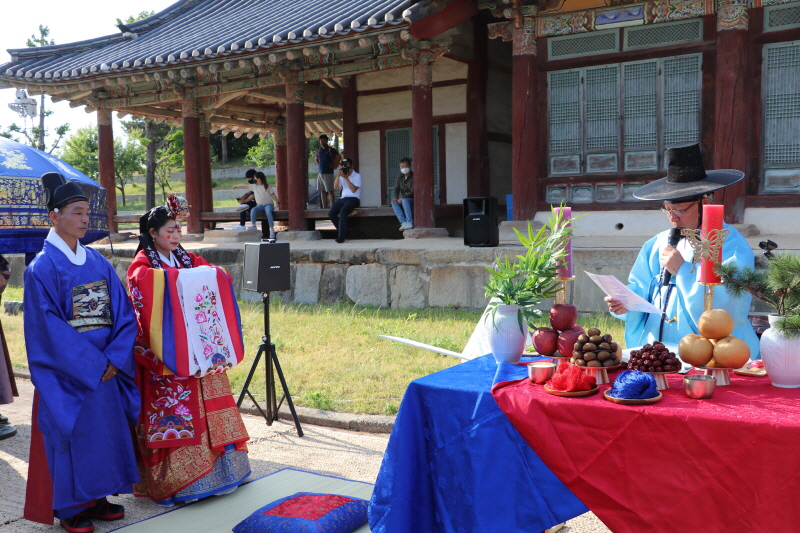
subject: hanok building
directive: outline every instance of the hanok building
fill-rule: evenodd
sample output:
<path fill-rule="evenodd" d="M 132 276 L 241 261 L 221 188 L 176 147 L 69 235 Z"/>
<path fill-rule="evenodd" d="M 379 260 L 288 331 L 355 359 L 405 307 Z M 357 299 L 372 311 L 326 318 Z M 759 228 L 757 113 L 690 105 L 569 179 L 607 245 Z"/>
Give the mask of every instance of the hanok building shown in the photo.
<path fill-rule="evenodd" d="M 664 175 L 666 146 L 698 140 L 705 151 L 707 168 L 734 168 L 746 171 L 747 180 L 719 195 L 730 223 L 763 218 L 763 208 L 798 206 L 800 187 L 800 3 L 760 0 L 751 3 L 707 0 L 660 0 L 632 3 L 621 0 L 439 0 L 367 2 L 339 0 L 323 4 L 250 0 L 182 0 L 152 17 L 121 27 L 120 34 L 59 46 L 10 50 L 12 61 L 0 67 L 0 86 L 24 88 L 98 113 L 101 182 L 110 192 L 109 210 L 114 213 L 112 111 L 184 124 L 186 192 L 192 211 L 189 231 L 202 232 L 202 213 L 212 212 L 208 133 L 214 130 L 276 137 L 277 188 L 288 197 L 289 230 L 308 230 L 306 136 L 335 131 L 344 133 L 345 148 L 363 177 L 362 207 L 388 204 L 400 157 L 414 156 L 416 227 L 451 226 L 466 196 L 513 196 L 514 219 L 531 219 L 550 204 L 565 201 L 578 211 L 628 213 L 654 206 L 633 199 L 634 189 Z M 600 232 L 607 217 L 597 217 L 590 226 Z"/>

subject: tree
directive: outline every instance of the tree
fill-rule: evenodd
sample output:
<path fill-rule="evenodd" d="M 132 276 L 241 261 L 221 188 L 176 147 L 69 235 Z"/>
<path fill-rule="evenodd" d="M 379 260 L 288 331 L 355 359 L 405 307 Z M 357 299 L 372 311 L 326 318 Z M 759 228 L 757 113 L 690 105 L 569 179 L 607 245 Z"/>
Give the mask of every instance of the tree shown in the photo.
<path fill-rule="evenodd" d="M 69 130 L 69 124 L 65 124 L 60 126 L 55 129 L 56 139 L 48 151 L 46 147 L 44 138 L 50 135 L 45 127 L 45 118 L 53 114 L 53 112 L 45 109 L 44 93 L 40 98 L 39 121 L 39 125 L 31 127 L 30 132 L 25 128 L 13 123 L 7 129 L 2 136 L 16 140 L 20 140 L 12 136 L 15 133 L 21 134 L 31 146 L 34 146 L 40 150 L 52 153 L 57 147 L 59 143 Z M 50 31 L 48 26 L 39 25 L 39 36 L 32 34 L 25 44 L 29 47 L 34 47 L 51 46 L 55 45 L 55 41 L 48 38 Z"/>
<path fill-rule="evenodd" d="M 79 129 L 65 141 L 64 146 L 61 150 L 58 156 L 63 160 L 97 182 L 99 175 L 98 143 L 97 130 L 91 126 L 87 126 Z"/>
<path fill-rule="evenodd" d="M 250 148 L 248 151 L 244 161 L 249 164 L 262 168 L 265 168 L 275 163 L 275 147 L 273 135 L 269 135 L 266 137 L 259 140 L 258 144 Z"/>
<path fill-rule="evenodd" d="M 157 123 L 152 118 L 134 117 L 130 120 L 120 122 L 128 135 L 134 134 L 138 136 L 140 141 L 145 147 L 145 200 L 146 208 L 150 209 L 155 206 L 155 187 L 157 183 L 162 186 L 157 173 L 159 166 L 163 164 L 173 155 L 176 150 L 180 152 L 182 158 L 182 130 L 168 124 Z M 181 137 L 180 148 L 173 148 L 177 137 Z M 178 136 L 174 135 L 179 132 Z"/>
<path fill-rule="evenodd" d="M 115 160 L 114 162 L 116 187 L 120 192 L 122 196 L 122 206 L 126 205 L 126 199 L 125 190 L 126 186 L 133 183 L 133 175 L 144 171 L 143 165 L 145 158 L 145 147 L 140 141 L 139 135 L 129 134 L 125 143 L 117 139 L 114 143 Z"/>
<path fill-rule="evenodd" d="M 138 15 L 134 16 L 132 15 L 127 17 L 124 22 L 120 18 L 116 18 L 116 22 L 117 26 L 124 24 L 127 24 L 135 22 L 151 16 L 155 15 L 155 11 L 148 11 L 144 10 L 146 11 L 141 11 Z"/>

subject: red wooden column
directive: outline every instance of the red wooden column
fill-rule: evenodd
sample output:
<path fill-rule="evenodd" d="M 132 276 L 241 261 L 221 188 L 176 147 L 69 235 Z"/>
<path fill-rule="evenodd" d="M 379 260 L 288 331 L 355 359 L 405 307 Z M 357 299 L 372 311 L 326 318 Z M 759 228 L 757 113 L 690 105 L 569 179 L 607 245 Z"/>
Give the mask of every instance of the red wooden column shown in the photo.
<path fill-rule="evenodd" d="M 513 32 L 512 57 L 512 178 L 513 212 L 514 220 L 521 221 L 533 219 L 537 211 L 537 181 L 538 157 L 535 148 L 538 144 L 538 132 L 542 126 L 537 105 L 537 53 L 535 37 L 535 21 L 533 17 L 524 17 L 519 25 L 515 25 Z"/>
<path fill-rule="evenodd" d="M 434 171 L 433 148 L 432 71 L 427 49 L 429 45 L 427 41 L 422 41 L 418 60 L 414 62 L 413 69 L 412 92 L 412 142 L 414 158 L 413 166 L 414 174 L 414 227 L 418 229 L 434 227 Z"/>
<path fill-rule="evenodd" d="M 287 83 L 286 88 L 286 144 L 288 193 L 279 192 L 280 197 L 285 199 L 289 213 L 289 231 L 304 231 L 308 229 L 303 215 L 306 199 L 306 192 L 308 185 L 308 160 L 306 148 L 304 106 L 304 85 L 299 83 Z"/>
<path fill-rule="evenodd" d="M 488 147 L 488 140 L 486 116 L 486 107 L 488 60 L 488 36 L 486 20 L 479 15 L 473 18 L 473 42 L 474 60 L 468 65 L 467 84 L 467 193 L 468 197 L 483 197 L 490 195 Z"/>
<path fill-rule="evenodd" d="M 747 86 L 747 60 L 746 39 L 749 13 L 747 4 L 736 2 L 724 2 L 719 5 L 717 15 L 717 29 L 715 97 L 715 116 L 713 140 L 713 169 L 734 169 L 748 172 L 747 162 L 749 153 L 748 139 L 748 109 L 746 96 Z M 725 205 L 725 221 L 729 223 L 742 223 L 744 218 L 746 183 L 746 179 L 715 193 L 715 203 Z"/>
<path fill-rule="evenodd" d="M 200 116 L 199 121 L 199 131 L 200 139 L 199 146 L 200 168 L 202 199 L 202 212 L 213 212 L 213 194 L 211 170 L 210 131 L 209 132 L 210 124 L 204 116 Z M 205 223 L 205 228 L 209 229 L 214 227 L 214 222 Z"/>
<path fill-rule="evenodd" d="M 276 186 L 278 196 L 287 204 L 281 205 L 281 209 L 288 209 L 288 184 L 287 151 L 286 130 L 285 125 L 281 125 L 278 129 L 272 132 L 275 145 Z"/>
<path fill-rule="evenodd" d="M 343 109 L 343 133 L 345 141 L 345 156 L 354 158 L 357 166 L 359 159 L 358 128 L 357 97 L 357 84 L 355 75 L 341 78 Z"/>
<path fill-rule="evenodd" d="M 183 99 L 182 104 L 182 110 L 184 137 L 184 156 L 186 200 L 189 204 L 189 217 L 186 230 L 190 233 L 203 233 L 203 226 L 200 216 L 202 209 L 202 184 L 201 177 L 200 120 L 198 114 L 196 101 L 192 99 Z"/>
<path fill-rule="evenodd" d="M 111 110 L 107 109 L 98 109 L 97 113 L 98 125 L 98 149 L 99 177 L 101 186 L 107 191 L 107 201 L 108 223 L 109 233 L 118 233 L 118 225 L 114 219 L 116 211 L 115 162 L 114 157 L 113 134 Z"/>

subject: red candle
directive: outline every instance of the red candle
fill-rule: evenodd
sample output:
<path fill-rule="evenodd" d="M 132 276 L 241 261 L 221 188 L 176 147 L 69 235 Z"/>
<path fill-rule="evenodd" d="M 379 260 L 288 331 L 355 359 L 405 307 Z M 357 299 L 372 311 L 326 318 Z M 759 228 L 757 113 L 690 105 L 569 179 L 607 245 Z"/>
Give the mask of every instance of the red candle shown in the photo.
<path fill-rule="evenodd" d="M 703 205 L 703 212 L 701 232 L 703 240 L 708 240 L 710 234 L 713 230 L 717 230 L 717 236 L 723 227 L 724 205 Z M 721 278 L 715 274 L 714 270 L 715 264 L 720 262 L 722 249 L 722 240 L 718 237 L 714 243 L 719 245 L 716 255 L 712 255 L 709 259 L 703 259 L 701 265 L 701 283 L 712 283 L 716 284 L 721 283 Z"/>
<path fill-rule="evenodd" d="M 573 277 L 572 248 L 571 237 L 568 237 L 566 246 L 564 259 L 558 262 L 557 279 L 568 279 Z M 554 208 L 554 212 L 556 215 L 560 213 L 562 214 L 561 227 L 571 227 L 571 207 L 564 207 L 562 208 Z"/>

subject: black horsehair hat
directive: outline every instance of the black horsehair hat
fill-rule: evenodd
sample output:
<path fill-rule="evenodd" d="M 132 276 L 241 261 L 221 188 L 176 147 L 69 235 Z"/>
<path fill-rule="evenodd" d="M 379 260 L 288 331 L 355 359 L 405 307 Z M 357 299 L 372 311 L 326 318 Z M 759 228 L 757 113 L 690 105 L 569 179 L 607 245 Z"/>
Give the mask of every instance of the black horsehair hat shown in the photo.
<path fill-rule="evenodd" d="M 73 181 L 67 182 L 61 173 L 49 172 L 42 175 L 41 179 L 44 189 L 44 195 L 43 202 L 47 207 L 49 211 L 52 211 L 77 201 L 88 201 L 83 190 L 78 183 Z"/>
<path fill-rule="evenodd" d="M 744 178 L 744 173 L 738 170 L 729 169 L 721 170 L 705 170 L 699 143 L 688 143 L 669 147 L 667 153 L 668 167 L 667 176 L 639 188 L 633 193 L 634 197 L 641 200 L 675 200 L 686 198 L 688 202 L 694 197 L 698 197 L 737 183 Z"/>

